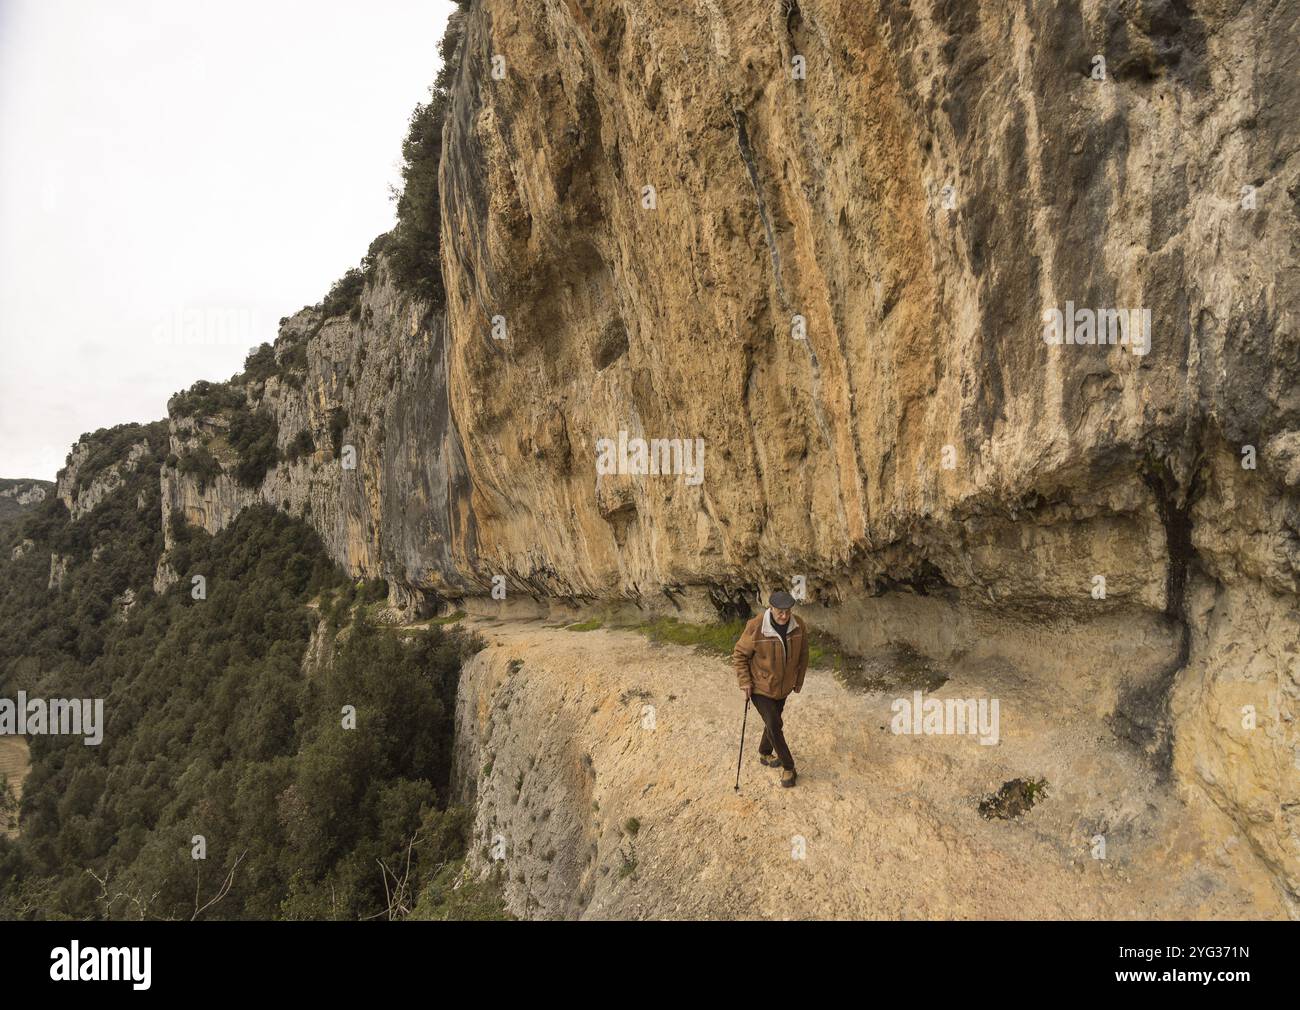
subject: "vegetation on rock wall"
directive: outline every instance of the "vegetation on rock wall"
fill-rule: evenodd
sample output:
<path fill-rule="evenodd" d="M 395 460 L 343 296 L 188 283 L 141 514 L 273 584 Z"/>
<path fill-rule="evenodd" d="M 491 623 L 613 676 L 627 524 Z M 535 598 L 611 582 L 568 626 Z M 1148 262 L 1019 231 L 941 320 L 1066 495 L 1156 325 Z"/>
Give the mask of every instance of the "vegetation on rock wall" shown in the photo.
<path fill-rule="evenodd" d="M 361 296 L 381 255 L 387 256 L 397 288 L 426 300 L 437 309 L 444 304 L 440 259 L 441 219 L 438 178 L 442 149 L 442 128 L 449 103 L 451 82 L 459 67 L 459 47 L 463 32 L 461 14 L 451 18 L 440 44 L 441 67 L 430 92 L 430 101 L 417 105 L 409 119 L 408 132 L 402 146 L 402 187 L 395 193 L 397 220 L 393 230 L 375 238 L 358 268 L 349 269 L 333 286 L 321 305 L 322 321 L 346 314 L 354 323 L 361 318 Z M 469 7 L 469 0 L 458 3 L 462 12 Z"/>
<path fill-rule="evenodd" d="M 240 457 L 234 471 L 235 479 L 246 487 L 259 487 L 268 472 L 276 463 L 278 458 L 277 444 L 278 427 L 274 418 L 267 410 L 245 410 L 233 412 L 230 424 L 230 443 Z"/>
<path fill-rule="evenodd" d="M 218 459 L 204 446 L 199 446 L 185 452 L 177 461 L 177 468 L 182 475 L 193 479 L 201 493 L 221 475 L 222 469 Z"/>
<path fill-rule="evenodd" d="M 297 462 L 300 458 L 311 456 L 315 451 L 315 444 L 311 431 L 305 428 L 300 430 L 286 448 L 284 456 L 288 462 Z"/>
<path fill-rule="evenodd" d="M 403 144 L 402 189 L 397 202 L 397 223 L 387 244 L 387 251 L 393 266 L 394 276 L 398 286 L 426 298 L 436 307 L 441 307 L 444 300 L 440 262 L 441 220 L 438 175 L 442 149 L 443 124 L 449 103 L 451 83 L 459 68 L 459 48 L 463 32 L 462 17 L 457 14 L 450 19 L 440 46 L 441 67 L 431 90 L 430 100 L 416 107 L 410 118 L 407 138 Z M 466 2 L 459 5 L 463 10 L 470 5 Z"/>
<path fill-rule="evenodd" d="M 93 483 L 95 479 L 113 464 L 125 460 L 131 447 L 143 441 L 155 441 L 165 425 L 161 421 L 148 425 L 133 423 L 122 424 L 108 429 L 100 429 L 88 437 L 89 452 L 77 471 L 77 492 L 84 490 Z"/>

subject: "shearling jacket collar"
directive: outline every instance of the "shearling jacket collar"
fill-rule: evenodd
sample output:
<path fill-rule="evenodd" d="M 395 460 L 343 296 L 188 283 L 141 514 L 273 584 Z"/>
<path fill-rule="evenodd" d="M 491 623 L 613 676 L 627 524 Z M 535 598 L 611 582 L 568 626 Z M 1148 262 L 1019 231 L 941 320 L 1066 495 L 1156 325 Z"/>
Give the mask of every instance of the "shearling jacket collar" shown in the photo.
<path fill-rule="evenodd" d="M 761 632 L 764 636 L 768 637 L 781 638 L 775 628 L 771 616 L 772 612 L 770 607 L 764 611 L 761 628 Z M 796 633 L 800 627 L 799 622 L 795 620 L 792 614 L 787 626 L 787 637 Z"/>

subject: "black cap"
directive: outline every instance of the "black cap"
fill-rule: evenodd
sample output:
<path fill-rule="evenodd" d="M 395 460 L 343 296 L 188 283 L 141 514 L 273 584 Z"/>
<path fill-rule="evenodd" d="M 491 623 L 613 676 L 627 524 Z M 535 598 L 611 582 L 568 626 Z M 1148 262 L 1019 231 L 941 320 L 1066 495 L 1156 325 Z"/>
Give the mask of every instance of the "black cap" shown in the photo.
<path fill-rule="evenodd" d="M 771 596 L 769 602 L 770 606 L 776 609 L 789 609 L 795 606 L 796 602 L 795 598 L 789 593 L 784 591 L 776 591 Z"/>

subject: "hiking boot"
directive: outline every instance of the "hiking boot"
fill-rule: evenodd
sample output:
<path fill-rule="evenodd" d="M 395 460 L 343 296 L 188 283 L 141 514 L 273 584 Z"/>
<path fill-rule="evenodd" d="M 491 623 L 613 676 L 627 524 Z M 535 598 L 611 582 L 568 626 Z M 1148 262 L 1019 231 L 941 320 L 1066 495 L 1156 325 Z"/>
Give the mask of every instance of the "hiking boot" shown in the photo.
<path fill-rule="evenodd" d="M 759 756 L 760 763 L 765 766 L 771 768 L 780 767 L 780 759 L 774 754 L 769 755 L 761 754 Z"/>
<path fill-rule="evenodd" d="M 781 775 L 781 786 L 785 788 L 790 788 L 796 786 L 797 774 L 793 769 L 784 769 Z"/>

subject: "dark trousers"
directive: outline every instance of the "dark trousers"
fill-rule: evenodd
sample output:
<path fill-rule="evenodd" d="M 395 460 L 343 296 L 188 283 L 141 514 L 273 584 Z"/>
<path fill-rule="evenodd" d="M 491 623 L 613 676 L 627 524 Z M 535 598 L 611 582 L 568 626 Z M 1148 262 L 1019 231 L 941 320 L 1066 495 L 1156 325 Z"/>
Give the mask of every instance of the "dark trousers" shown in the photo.
<path fill-rule="evenodd" d="M 786 699 L 777 700 L 752 692 L 751 697 L 752 703 L 763 721 L 765 729 L 759 747 L 759 753 L 764 756 L 772 754 L 774 749 L 784 769 L 794 770 L 794 761 L 784 736 L 782 714 Z"/>

